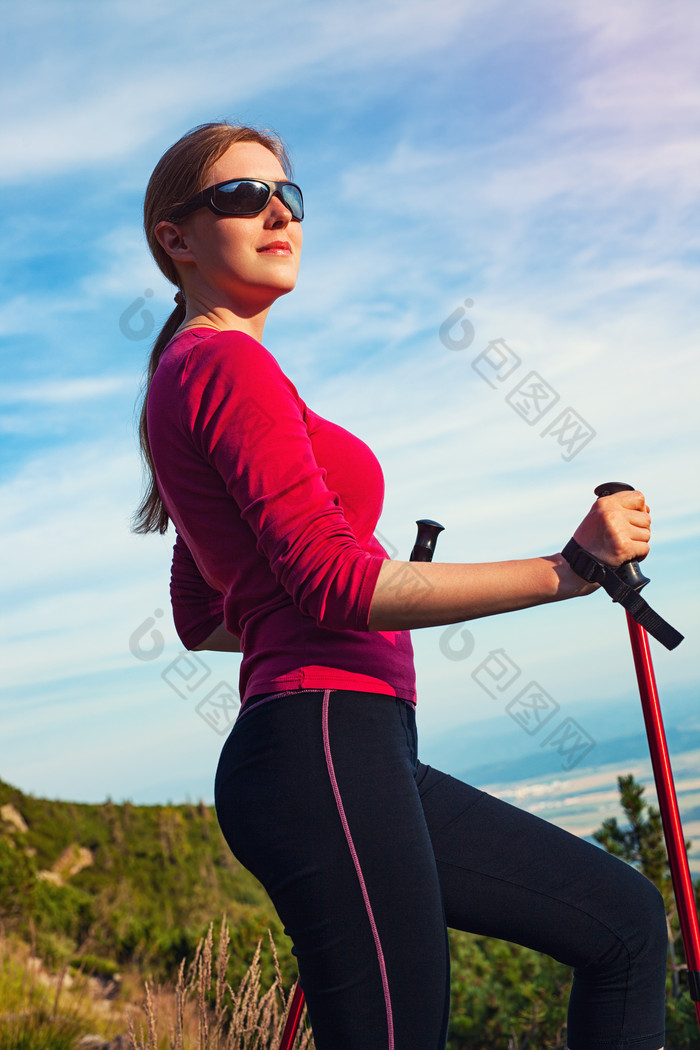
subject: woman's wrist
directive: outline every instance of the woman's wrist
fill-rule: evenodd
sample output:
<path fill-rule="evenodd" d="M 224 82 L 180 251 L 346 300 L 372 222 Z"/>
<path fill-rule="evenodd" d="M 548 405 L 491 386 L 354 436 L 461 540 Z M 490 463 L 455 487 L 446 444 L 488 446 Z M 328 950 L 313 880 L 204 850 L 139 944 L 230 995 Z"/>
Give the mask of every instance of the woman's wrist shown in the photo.
<path fill-rule="evenodd" d="M 563 600 L 589 594 L 598 589 L 598 584 L 588 582 L 578 575 L 561 553 L 548 556 L 547 560 L 551 560 L 558 582 L 555 600 Z"/>

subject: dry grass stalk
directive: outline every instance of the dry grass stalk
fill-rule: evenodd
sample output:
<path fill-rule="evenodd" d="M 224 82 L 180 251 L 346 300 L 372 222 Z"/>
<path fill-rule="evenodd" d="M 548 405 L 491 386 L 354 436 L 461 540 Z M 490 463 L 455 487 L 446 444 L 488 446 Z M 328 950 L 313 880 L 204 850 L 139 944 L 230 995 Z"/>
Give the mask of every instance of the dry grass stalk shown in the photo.
<path fill-rule="evenodd" d="M 145 985 L 146 1003 L 146 1010 L 148 1021 L 148 1050 L 157 1050 L 156 1019 L 156 1014 L 153 1003 L 152 988 L 148 980 Z"/>
<path fill-rule="evenodd" d="M 206 998 L 211 986 L 213 935 L 213 924 L 210 923 L 204 943 L 204 948 L 199 957 L 199 963 L 197 975 L 199 1023 L 199 1050 L 209 1050 L 209 1012 L 207 1008 Z M 226 921 L 222 919 L 222 925 Z"/>
<path fill-rule="evenodd" d="M 183 1039 L 185 1001 L 184 984 L 185 960 L 183 959 L 180 964 L 175 992 L 175 1009 L 176 1013 L 175 1026 L 170 1028 L 170 1040 L 173 1050 L 184 1050 Z"/>
<path fill-rule="evenodd" d="M 146 982 L 144 1008 L 148 1030 L 136 1033 L 132 1018 L 128 1018 L 128 1029 L 132 1050 L 177 1050 L 277 1050 L 293 993 L 285 996 L 279 963 L 274 942 L 270 934 L 276 976 L 272 986 L 263 993 L 261 987 L 261 941 L 246 973 L 235 991 L 226 979 L 229 956 L 229 929 L 224 917 L 221 926 L 217 956 L 213 967 L 213 929 L 211 925 L 205 937 L 198 944 L 194 958 L 186 973 L 184 960 L 180 967 L 175 988 L 155 995 L 150 983 Z M 158 1037 L 159 1001 L 173 1015 L 167 1037 Z M 313 1050 L 312 1032 L 301 1029 L 294 1045 L 294 1050 Z M 213 992 L 214 1006 L 208 1005 Z"/>

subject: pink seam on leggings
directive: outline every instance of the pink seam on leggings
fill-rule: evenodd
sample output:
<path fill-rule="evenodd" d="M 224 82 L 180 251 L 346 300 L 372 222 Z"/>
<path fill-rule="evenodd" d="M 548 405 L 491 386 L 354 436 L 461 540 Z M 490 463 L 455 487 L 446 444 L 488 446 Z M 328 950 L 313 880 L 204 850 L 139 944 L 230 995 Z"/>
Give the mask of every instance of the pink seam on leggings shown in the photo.
<path fill-rule="evenodd" d="M 360 886 L 376 949 L 380 971 L 386 1010 L 388 1034 L 388 1050 L 394 1050 L 393 1018 L 390 994 L 385 962 L 380 939 L 360 863 L 350 831 L 334 769 L 331 753 L 328 723 L 330 689 L 325 689 L 323 701 L 323 733 L 324 749 L 327 767 L 338 811 Z"/>

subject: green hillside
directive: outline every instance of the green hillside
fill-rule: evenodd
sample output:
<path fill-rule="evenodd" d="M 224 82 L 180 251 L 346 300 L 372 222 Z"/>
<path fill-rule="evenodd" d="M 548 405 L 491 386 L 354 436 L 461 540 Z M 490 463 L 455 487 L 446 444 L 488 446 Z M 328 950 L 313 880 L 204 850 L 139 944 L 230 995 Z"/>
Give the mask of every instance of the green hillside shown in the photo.
<path fill-rule="evenodd" d="M 182 957 L 190 957 L 211 922 L 227 916 L 231 934 L 232 980 L 242 977 L 261 937 L 266 945 L 268 927 L 282 954 L 283 975 L 293 981 L 296 969 L 289 952 L 290 945 L 262 887 L 232 856 L 222 836 L 213 809 L 202 804 L 150 806 L 106 803 L 97 805 L 37 799 L 0 780 L 0 917 L 6 930 L 34 941 L 38 955 L 54 965 L 81 961 L 104 974 L 131 965 L 157 979 L 174 978 Z M 273 973 L 268 955 L 264 964 Z"/>

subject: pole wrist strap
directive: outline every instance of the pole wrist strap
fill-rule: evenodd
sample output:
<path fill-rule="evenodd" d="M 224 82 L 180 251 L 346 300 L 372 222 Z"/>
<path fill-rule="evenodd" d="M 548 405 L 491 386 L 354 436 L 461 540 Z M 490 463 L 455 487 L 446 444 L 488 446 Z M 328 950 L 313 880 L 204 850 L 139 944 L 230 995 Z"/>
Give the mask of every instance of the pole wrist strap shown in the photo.
<path fill-rule="evenodd" d="M 596 583 L 603 587 L 613 601 L 622 605 L 634 620 L 647 630 L 652 636 L 669 650 L 674 649 L 683 640 L 683 636 L 653 610 L 641 595 L 618 576 L 616 570 L 600 561 L 582 547 L 572 538 L 561 552 L 576 574 L 588 582 Z"/>

